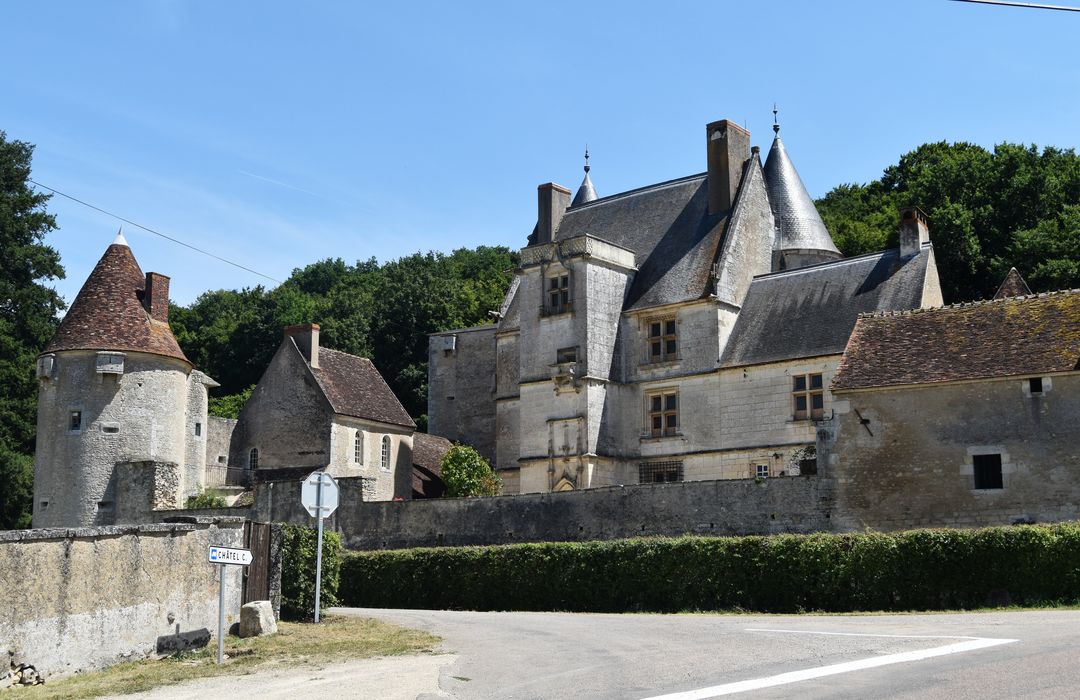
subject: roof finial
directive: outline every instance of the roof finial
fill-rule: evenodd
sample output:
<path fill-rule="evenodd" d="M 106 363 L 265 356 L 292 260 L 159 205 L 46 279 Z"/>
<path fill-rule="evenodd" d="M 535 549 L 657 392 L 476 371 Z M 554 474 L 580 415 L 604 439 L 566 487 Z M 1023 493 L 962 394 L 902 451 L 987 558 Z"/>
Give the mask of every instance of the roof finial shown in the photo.
<path fill-rule="evenodd" d="M 774 133 L 778 136 L 780 128 L 777 117 L 778 113 L 778 109 L 776 104 L 774 101 L 774 107 L 772 111 L 774 115 L 774 120 L 773 129 Z"/>
<path fill-rule="evenodd" d="M 118 245 L 129 246 L 122 232 L 122 224 L 115 238 L 112 243 L 112 245 Z"/>
<path fill-rule="evenodd" d="M 587 143 L 585 147 L 584 160 L 585 158 L 584 172 L 587 173 L 591 170 L 588 162 L 590 158 Z"/>

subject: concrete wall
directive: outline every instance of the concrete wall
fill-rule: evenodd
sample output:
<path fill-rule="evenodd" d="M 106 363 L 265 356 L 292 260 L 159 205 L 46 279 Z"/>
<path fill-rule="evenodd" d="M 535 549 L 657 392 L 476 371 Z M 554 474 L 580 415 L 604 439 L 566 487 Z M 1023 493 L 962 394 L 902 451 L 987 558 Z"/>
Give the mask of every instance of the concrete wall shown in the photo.
<path fill-rule="evenodd" d="M 362 487 L 357 478 L 339 480 L 341 506 L 325 524 L 341 533 L 346 548 L 373 549 L 420 546 L 498 544 L 518 542 L 599 540 L 648 535 L 679 535 L 689 533 L 716 535 L 763 534 L 786 532 L 810 532 L 830 529 L 831 489 L 829 482 L 810 477 L 784 479 L 699 482 L 600 488 L 581 491 L 481 498 L 424 500 L 401 503 L 362 503 L 358 497 Z M 253 519 L 311 525 L 313 520 L 300 505 L 298 481 L 259 484 Z"/>
<path fill-rule="evenodd" d="M 241 519 L 223 519 L 203 523 L 12 531 L 0 532 L 0 587 L 4 604 L 0 608 L 0 659 L 14 651 L 16 663 L 29 663 L 48 678 L 100 667 L 119 661 L 155 655 L 158 643 L 185 633 L 216 633 L 218 609 L 217 568 L 206 561 L 208 544 L 242 547 L 243 531 Z M 241 567 L 226 567 L 226 625 L 238 621 L 241 590 Z"/>
<path fill-rule="evenodd" d="M 496 387 L 496 326 L 483 326 L 476 328 L 453 331 L 432 336 L 429 340 L 428 432 L 458 442 L 471 445 L 491 463 L 496 459 L 495 437 L 496 409 L 493 398 Z M 454 342 L 454 350 L 446 349 L 448 342 Z"/>
<path fill-rule="evenodd" d="M 55 367 L 52 377 L 40 380 L 37 423 L 33 520 L 36 527 L 75 526 L 112 523 L 115 504 L 112 482 L 115 463 L 123 461 L 152 460 L 184 464 L 187 456 L 186 418 L 189 394 L 188 375 L 191 367 L 180 360 L 136 352 L 112 353 L 124 356 L 123 374 L 104 374 L 96 372 L 97 351 L 65 351 L 55 353 Z M 70 411 L 81 410 L 81 430 L 69 430 Z"/>
<path fill-rule="evenodd" d="M 1054 521 L 1080 518 L 1080 445 L 1075 434 L 1080 422 L 1080 373 L 1043 378 L 1045 394 L 1031 396 L 1026 378 L 1009 379 L 906 388 L 845 392 L 838 396 L 834 436 L 828 469 L 836 482 L 837 500 L 844 505 L 837 524 L 851 529 L 872 528 L 886 530 L 928 526 L 974 526 L 1022 521 Z M 981 490 L 974 489 L 973 455 L 1001 454 L 1003 489 Z"/>

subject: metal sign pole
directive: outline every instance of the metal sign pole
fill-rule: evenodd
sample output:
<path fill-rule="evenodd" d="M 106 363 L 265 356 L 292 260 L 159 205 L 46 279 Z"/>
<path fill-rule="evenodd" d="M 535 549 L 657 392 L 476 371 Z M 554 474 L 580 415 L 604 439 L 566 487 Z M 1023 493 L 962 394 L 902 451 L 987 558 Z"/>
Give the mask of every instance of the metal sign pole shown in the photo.
<path fill-rule="evenodd" d="M 315 602 L 314 618 L 315 624 L 320 622 L 321 567 L 322 563 L 323 521 L 323 479 L 321 474 L 317 486 L 316 508 L 317 512 L 317 552 L 316 571 L 315 592 L 314 596 Z"/>
<path fill-rule="evenodd" d="M 219 575 L 219 609 L 217 637 L 217 665 L 223 664 L 223 658 L 224 616 L 225 595 L 224 578 L 225 565 L 222 563 L 218 563 Z"/>

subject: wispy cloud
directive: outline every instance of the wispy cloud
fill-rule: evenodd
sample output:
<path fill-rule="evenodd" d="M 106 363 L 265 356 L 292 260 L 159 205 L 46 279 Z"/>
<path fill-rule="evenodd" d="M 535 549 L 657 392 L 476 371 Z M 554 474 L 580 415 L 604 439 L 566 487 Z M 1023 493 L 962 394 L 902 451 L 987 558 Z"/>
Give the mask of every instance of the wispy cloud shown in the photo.
<path fill-rule="evenodd" d="M 322 199 L 329 201 L 335 201 L 321 194 L 284 182 L 240 169 L 238 172 L 246 176 L 273 184 L 282 187 L 300 192 Z"/>

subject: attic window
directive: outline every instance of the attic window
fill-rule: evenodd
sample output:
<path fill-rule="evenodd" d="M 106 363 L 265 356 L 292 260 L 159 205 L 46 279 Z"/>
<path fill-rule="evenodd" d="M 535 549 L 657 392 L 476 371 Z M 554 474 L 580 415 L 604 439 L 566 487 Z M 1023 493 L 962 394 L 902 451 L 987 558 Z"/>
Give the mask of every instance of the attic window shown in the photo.
<path fill-rule="evenodd" d="M 123 374 L 124 370 L 124 360 L 125 356 L 123 353 L 107 352 L 98 352 L 96 359 L 96 371 L 100 374 Z"/>
<path fill-rule="evenodd" d="M 1044 393 L 1043 380 L 1041 377 L 1036 377 L 1028 379 L 1030 394 L 1035 395 Z"/>

